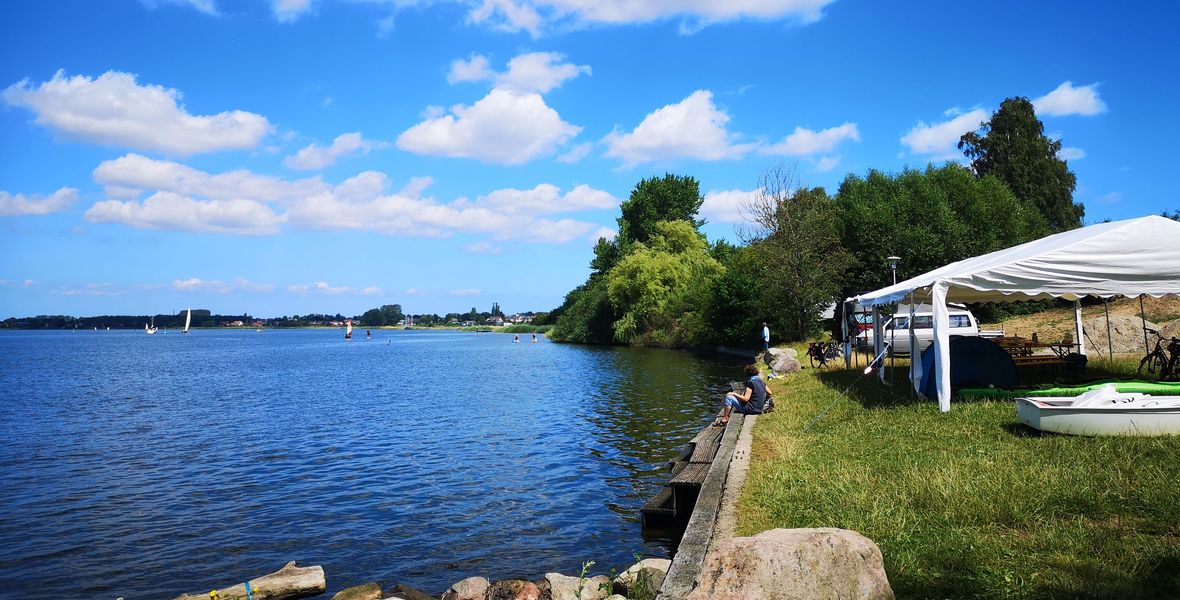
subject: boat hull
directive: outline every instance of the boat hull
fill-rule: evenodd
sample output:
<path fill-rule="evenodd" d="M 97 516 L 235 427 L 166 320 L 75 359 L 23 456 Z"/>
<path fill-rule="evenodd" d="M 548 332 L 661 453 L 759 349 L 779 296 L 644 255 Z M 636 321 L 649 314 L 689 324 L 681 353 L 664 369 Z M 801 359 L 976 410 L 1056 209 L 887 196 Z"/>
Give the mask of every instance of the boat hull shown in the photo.
<path fill-rule="evenodd" d="M 1038 430 L 1066 434 L 1090 436 L 1158 436 L 1180 434 L 1180 407 L 1170 406 L 1124 408 L 1106 407 L 1072 407 L 1073 399 L 1017 398 L 1016 402 L 1017 416 L 1022 423 Z"/>

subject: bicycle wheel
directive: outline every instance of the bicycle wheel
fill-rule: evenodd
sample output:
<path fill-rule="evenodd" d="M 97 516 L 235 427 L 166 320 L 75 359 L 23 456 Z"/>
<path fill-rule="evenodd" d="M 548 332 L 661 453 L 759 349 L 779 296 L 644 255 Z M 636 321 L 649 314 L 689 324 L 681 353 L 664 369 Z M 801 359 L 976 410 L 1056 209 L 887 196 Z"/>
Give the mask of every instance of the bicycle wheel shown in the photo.
<path fill-rule="evenodd" d="M 1160 379 L 1170 381 L 1180 381 L 1180 353 L 1172 355 L 1171 360 L 1167 363 L 1166 368 L 1161 371 Z"/>
<path fill-rule="evenodd" d="M 822 361 L 817 358 L 818 350 L 814 348 L 809 348 L 808 353 L 810 366 L 813 368 L 817 368 L 817 362 L 822 366 Z"/>
<path fill-rule="evenodd" d="M 1163 372 L 1167 371 L 1168 363 L 1168 358 L 1158 351 L 1154 351 L 1142 359 L 1137 370 L 1137 376 L 1144 377 L 1159 378 Z"/>

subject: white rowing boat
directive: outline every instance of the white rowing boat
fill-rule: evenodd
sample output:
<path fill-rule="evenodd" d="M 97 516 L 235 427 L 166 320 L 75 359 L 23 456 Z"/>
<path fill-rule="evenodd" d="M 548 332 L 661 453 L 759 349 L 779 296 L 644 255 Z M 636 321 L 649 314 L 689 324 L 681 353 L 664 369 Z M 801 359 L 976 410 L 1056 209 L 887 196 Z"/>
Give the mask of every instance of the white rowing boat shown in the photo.
<path fill-rule="evenodd" d="M 1137 393 L 1119 393 L 1112 384 L 1075 397 L 1061 398 L 1045 397 L 1016 399 L 1017 416 L 1022 423 L 1039 430 L 1067 434 L 1093 436 L 1123 435 L 1132 436 L 1180 435 L 1180 396 L 1155 396 Z"/>

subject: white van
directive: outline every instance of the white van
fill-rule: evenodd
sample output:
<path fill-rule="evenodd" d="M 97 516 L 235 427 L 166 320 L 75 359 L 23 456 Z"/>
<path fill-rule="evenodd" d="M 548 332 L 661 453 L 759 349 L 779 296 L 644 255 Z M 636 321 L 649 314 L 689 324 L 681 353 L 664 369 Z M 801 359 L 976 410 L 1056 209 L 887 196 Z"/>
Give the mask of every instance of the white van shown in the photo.
<path fill-rule="evenodd" d="M 908 305 L 901 305 L 889 327 L 885 328 L 883 334 L 886 341 L 894 340 L 894 354 L 909 355 L 910 318 Z M 948 335 L 973 336 L 980 335 L 977 319 L 964 305 L 948 305 L 950 330 Z M 933 331 L 932 327 L 933 311 L 928 305 L 915 311 L 913 325 L 919 353 L 933 343 Z M 870 324 L 869 329 L 860 333 L 856 340 L 857 348 L 870 351 L 873 347 L 873 332 Z"/>

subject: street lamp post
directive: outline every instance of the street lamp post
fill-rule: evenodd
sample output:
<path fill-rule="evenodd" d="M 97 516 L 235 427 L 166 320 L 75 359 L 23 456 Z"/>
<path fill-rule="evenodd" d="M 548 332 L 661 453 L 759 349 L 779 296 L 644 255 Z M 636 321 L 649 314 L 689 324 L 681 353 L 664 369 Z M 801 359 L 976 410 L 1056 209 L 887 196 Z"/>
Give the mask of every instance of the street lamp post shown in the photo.
<path fill-rule="evenodd" d="M 898 263 L 902 258 L 898 256 L 890 256 L 886 258 L 890 263 L 890 267 L 892 272 L 893 278 L 893 284 L 896 285 L 897 281 L 897 277 L 896 272 Z"/>

